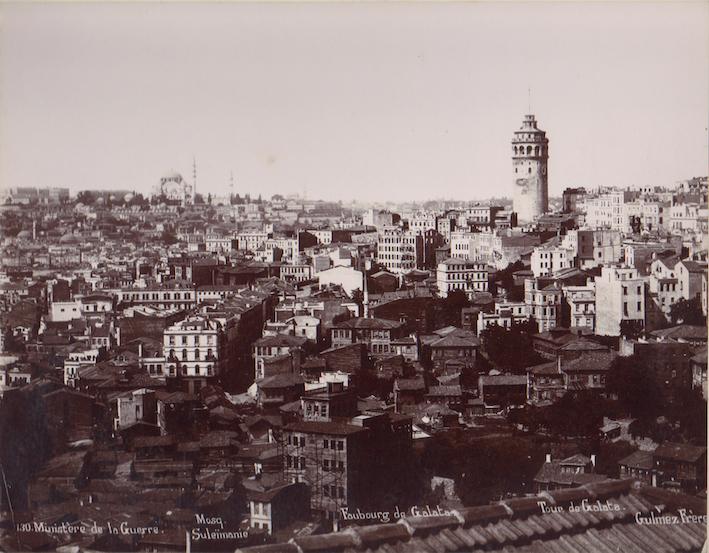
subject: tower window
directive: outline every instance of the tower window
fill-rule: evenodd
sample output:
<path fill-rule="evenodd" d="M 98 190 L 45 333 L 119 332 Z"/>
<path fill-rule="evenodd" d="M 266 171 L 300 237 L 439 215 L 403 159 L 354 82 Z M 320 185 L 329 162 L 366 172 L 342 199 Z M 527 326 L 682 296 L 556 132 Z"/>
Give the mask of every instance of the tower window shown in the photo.
<path fill-rule="evenodd" d="M 527 148 L 527 152 L 525 153 L 530 154 L 531 154 L 532 150 L 532 146 L 530 145 L 528 145 Z"/>
<path fill-rule="evenodd" d="M 530 173 L 531 175 L 532 170 L 530 166 L 528 169 L 528 173 Z"/>

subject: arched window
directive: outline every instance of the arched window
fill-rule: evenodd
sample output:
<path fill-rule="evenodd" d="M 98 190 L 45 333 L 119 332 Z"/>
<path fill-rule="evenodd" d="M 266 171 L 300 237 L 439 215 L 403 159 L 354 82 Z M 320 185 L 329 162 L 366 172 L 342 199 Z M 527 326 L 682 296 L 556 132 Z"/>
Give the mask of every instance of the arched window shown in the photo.
<path fill-rule="evenodd" d="M 188 356 L 187 351 L 187 349 L 183 349 L 182 352 L 182 360 L 187 360 Z"/>
<path fill-rule="evenodd" d="M 530 145 L 527 146 L 527 150 L 526 152 L 527 154 L 531 154 L 532 150 L 532 146 Z"/>
<path fill-rule="evenodd" d="M 535 155 L 537 155 L 537 157 L 540 153 L 540 148 L 541 147 L 537 146 L 535 148 Z"/>
<path fill-rule="evenodd" d="M 195 375 L 199 375 L 200 373 L 200 365 L 196 364 L 198 365 L 195 365 Z"/>

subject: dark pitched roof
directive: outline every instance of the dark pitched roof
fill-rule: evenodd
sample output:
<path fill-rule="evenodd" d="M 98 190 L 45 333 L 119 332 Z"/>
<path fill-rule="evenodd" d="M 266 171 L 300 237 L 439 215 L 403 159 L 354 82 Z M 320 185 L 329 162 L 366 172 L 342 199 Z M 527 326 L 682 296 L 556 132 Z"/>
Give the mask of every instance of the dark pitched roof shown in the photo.
<path fill-rule="evenodd" d="M 707 447 L 696 446 L 688 444 L 683 444 L 670 442 L 666 442 L 657 447 L 654 453 L 654 456 L 672 460 L 692 463 L 698 461 L 707 451 Z"/>
<path fill-rule="evenodd" d="M 304 384 L 304 380 L 299 374 L 289 373 L 280 373 L 263 379 L 258 384 L 259 387 L 268 389 L 273 388 L 275 389 L 296 386 Z"/>
<path fill-rule="evenodd" d="M 653 457 L 653 452 L 639 450 L 618 461 L 618 464 L 630 467 L 648 470 L 653 468 L 654 464 Z"/>
<path fill-rule="evenodd" d="M 562 371 L 567 372 L 578 372 L 587 371 L 596 372 L 609 370 L 613 362 L 617 356 L 616 352 L 602 351 L 594 351 L 582 354 L 579 358 L 562 362 Z"/>
<path fill-rule="evenodd" d="M 266 336 L 261 338 L 254 343 L 255 346 L 276 347 L 297 347 L 302 346 L 307 342 L 307 338 L 303 337 L 286 335 L 284 333 L 271 336 Z"/>
<path fill-rule="evenodd" d="M 481 385 L 496 386 L 504 385 L 509 386 L 519 386 L 528 384 L 526 375 L 482 375 L 479 377 Z"/>
<path fill-rule="evenodd" d="M 707 330 L 706 326 L 688 325 L 683 324 L 668 328 L 652 331 L 650 334 L 658 338 L 669 339 L 677 340 L 676 339 L 694 340 L 707 341 Z"/>
<path fill-rule="evenodd" d="M 429 343 L 430 348 L 445 348 L 468 347 L 478 347 L 480 344 L 480 340 L 473 332 L 461 329 L 456 329 L 440 338 Z"/>
<path fill-rule="evenodd" d="M 347 320 L 343 322 L 331 325 L 335 328 L 366 329 L 394 329 L 401 328 L 404 324 L 403 322 L 377 318 L 363 318 L 359 317 Z"/>
<path fill-rule="evenodd" d="M 286 430 L 308 433 L 320 434 L 349 435 L 365 431 L 366 429 L 360 426 L 345 423 L 324 421 L 299 421 L 290 424 L 285 427 Z"/>

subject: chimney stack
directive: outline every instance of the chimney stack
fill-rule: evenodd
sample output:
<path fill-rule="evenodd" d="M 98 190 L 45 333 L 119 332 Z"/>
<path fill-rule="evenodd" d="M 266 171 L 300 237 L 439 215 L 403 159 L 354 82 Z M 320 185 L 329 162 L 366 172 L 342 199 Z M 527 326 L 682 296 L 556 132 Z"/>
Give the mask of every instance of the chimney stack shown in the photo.
<path fill-rule="evenodd" d="M 591 454 L 590 457 L 591 462 L 592 466 L 592 471 L 595 472 L 596 464 L 596 454 Z"/>
<path fill-rule="evenodd" d="M 552 454 L 550 453 L 548 453 L 546 454 L 545 463 L 551 463 L 552 461 Z"/>

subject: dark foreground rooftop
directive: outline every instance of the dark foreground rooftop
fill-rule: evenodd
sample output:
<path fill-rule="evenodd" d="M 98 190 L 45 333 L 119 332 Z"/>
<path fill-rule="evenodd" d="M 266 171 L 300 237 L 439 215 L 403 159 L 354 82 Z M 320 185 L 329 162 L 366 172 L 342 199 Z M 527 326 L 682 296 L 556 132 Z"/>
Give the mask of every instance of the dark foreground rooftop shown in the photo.
<path fill-rule="evenodd" d="M 701 499 L 650 487 L 638 488 L 636 482 L 630 480 L 609 480 L 579 487 L 542 493 L 536 497 L 510 499 L 497 504 L 454 510 L 443 516 L 411 517 L 393 523 L 345 528 L 341 532 L 295 538 L 288 543 L 243 548 L 236 553 L 303 553 L 307 552 L 378 553 L 439 553 L 491 551 L 509 553 L 585 552 L 622 553 L 675 552 L 682 551 L 701 552 L 706 539 L 706 524 L 702 521 L 686 521 L 677 515 L 679 508 L 697 515 L 706 514 L 706 502 Z M 550 507 L 561 507 L 561 511 L 542 513 L 539 501 Z M 665 515 L 678 517 L 676 523 L 661 523 Z M 588 505 L 588 510 L 569 511 L 571 504 L 577 506 Z M 612 510 L 598 510 L 601 505 L 610 505 Z"/>

